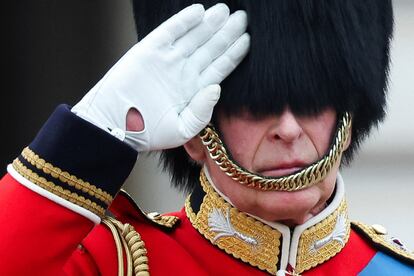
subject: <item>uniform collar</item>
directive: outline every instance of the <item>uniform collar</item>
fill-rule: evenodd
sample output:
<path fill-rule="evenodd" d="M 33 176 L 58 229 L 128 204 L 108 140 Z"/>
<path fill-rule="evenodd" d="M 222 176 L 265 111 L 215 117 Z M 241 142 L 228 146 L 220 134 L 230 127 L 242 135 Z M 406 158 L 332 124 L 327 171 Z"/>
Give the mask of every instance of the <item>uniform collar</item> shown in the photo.
<path fill-rule="evenodd" d="M 349 239 L 350 229 L 346 202 L 344 198 L 344 185 L 341 176 L 337 176 L 335 193 L 331 202 L 323 211 L 303 224 L 291 229 L 287 226 L 280 223 L 266 221 L 254 216 L 237 210 L 226 197 L 216 189 L 205 168 L 200 175 L 200 187 L 193 192 L 187 199 L 185 209 L 191 223 L 205 238 L 228 254 L 249 264 L 274 275 L 279 271 L 278 275 L 284 271 L 293 271 L 297 273 L 301 273 L 328 260 L 341 251 Z"/>

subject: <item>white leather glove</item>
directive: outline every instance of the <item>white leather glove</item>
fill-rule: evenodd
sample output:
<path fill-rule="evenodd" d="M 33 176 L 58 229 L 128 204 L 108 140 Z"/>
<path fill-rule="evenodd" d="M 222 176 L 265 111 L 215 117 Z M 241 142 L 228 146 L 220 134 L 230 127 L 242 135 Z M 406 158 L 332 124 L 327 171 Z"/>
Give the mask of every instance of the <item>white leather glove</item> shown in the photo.
<path fill-rule="evenodd" d="M 83 98 L 83 99 L 72 108 L 72 112 L 107 131 L 122 129 L 121 134 L 125 133 L 125 141 L 139 151 L 148 151 L 180 146 L 198 134 L 210 121 L 214 106 L 219 99 L 220 89 L 219 83 L 232 72 L 248 52 L 250 41 L 249 35 L 245 33 L 247 25 L 247 17 L 244 11 L 238 11 L 230 15 L 228 7 L 224 4 L 218 4 L 205 11 L 202 5 L 196 4 L 186 8 L 163 23 L 142 40 L 131 48 Z M 133 107 L 141 113 L 144 123 L 144 130 L 138 132 L 126 131 L 126 114 Z"/>

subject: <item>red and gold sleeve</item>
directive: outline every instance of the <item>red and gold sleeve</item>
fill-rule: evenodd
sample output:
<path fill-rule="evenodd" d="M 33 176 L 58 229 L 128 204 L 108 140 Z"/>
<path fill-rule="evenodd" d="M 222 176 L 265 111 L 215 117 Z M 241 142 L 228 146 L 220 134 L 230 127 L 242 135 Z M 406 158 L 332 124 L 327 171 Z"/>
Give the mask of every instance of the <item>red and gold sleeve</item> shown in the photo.
<path fill-rule="evenodd" d="M 0 183 L 0 258 L 1 262 L 0 275 L 59 275 L 65 263 L 94 226 L 99 223 L 104 214 L 132 169 L 137 157 L 137 152 L 127 145 L 104 131 L 78 117 L 71 112 L 69 106 L 61 105 L 54 112 L 39 132 L 33 141 L 8 167 L 8 173 L 2 179 Z"/>

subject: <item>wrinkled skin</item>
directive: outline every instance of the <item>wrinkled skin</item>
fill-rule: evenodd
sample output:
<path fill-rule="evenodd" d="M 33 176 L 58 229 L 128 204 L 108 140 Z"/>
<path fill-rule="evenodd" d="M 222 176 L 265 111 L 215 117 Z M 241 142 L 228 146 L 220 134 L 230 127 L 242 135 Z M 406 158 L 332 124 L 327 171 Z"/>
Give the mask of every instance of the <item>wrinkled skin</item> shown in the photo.
<path fill-rule="evenodd" d="M 223 138 L 235 161 L 250 171 L 268 176 L 280 176 L 289 174 L 309 165 L 322 157 L 329 148 L 336 124 L 336 111 L 329 108 L 314 116 L 296 116 L 287 107 L 281 115 L 256 119 L 248 114 L 236 117 L 219 116 L 219 127 Z M 195 137 L 183 146 L 192 158 L 206 166 L 215 185 L 222 193 L 228 197 L 235 207 L 244 212 L 249 213 L 269 221 L 277 221 L 292 226 L 303 223 L 323 210 L 335 187 L 336 177 L 339 167 L 339 161 L 330 172 L 325 179 L 315 185 L 300 191 L 291 192 L 269 191 L 261 191 L 245 187 L 225 175 L 208 155 L 207 151 L 201 143 L 199 138 Z"/>

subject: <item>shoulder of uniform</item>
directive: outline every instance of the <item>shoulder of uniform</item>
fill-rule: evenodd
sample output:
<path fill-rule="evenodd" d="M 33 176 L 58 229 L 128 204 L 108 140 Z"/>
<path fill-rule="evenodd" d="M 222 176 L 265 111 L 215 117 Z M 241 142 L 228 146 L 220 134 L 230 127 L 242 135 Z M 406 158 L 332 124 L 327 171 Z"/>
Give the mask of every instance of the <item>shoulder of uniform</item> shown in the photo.
<path fill-rule="evenodd" d="M 113 236 L 117 252 L 118 262 L 118 267 L 123 267 L 124 263 L 129 271 L 135 271 L 136 275 L 149 276 L 149 269 L 147 251 L 145 241 L 141 238 L 140 227 L 144 224 L 149 224 L 164 231 L 172 231 L 178 224 L 180 218 L 170 215 L 163 215 L 154 212 L 150 213 L 145 212 L 140 208 L 129 194 L 122 189 L 116 197 L 108 211 L 106 216 L 102 218 L 102 224 L 106 226 Z M 133 217 L 136 223 L 128 222 L 128 218 Z M 151 227 L 151 231 L 155 230 Z M 126 261 L 124 258 L 126 255 Z"/>
<path fill-rule="evenodd" d="M 121 189 L 119 194 L 125 198 L 129 203 L 134 210 L 135 211 L 135 215 L 139 215 L 143 221 L 151 224 L 156 227 L 168 232 L 173 230 L 179 225 L 180 219 L 178 216 L 170 215 L 164 215 L 157 212 L 147 212 L 143 211 L 133 199 L 125 190 Z"/>
<path fill-rule="evenodd" d="M 394 237 L 389 236 L 385 227 L 381 225 L 377 224 L 369 225 L 361 222 L 353 221 L 351 224 L 352 229 L 358 233 L 376 249 L 385 253 L 393 256 L 402 261 L 411 265 L 414 265 L 414 252 L 410 252 L 403 244 L 400 240 Z"/>

